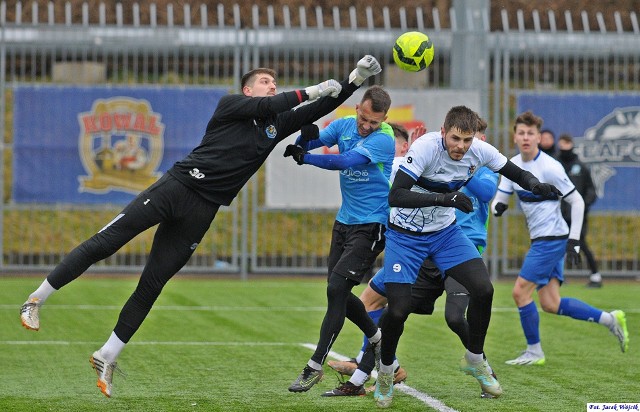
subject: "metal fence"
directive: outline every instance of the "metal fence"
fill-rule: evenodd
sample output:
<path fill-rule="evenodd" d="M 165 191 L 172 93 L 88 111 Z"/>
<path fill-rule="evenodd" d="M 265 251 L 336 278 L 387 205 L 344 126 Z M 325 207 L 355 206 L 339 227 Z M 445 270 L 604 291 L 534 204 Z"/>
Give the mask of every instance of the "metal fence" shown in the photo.
<path fill-rule="evenodd" d="M 256 66 L 274 67 L 279 73 L 279 85 L 289 87 L 312 84 L 331 77 L 344 78 L 363 54 L 375 54 L 385 67 L 380 83 L 397 88 L 442 89 L 478 89 L 483 113 L 490 120 L 488 134 L 505 155 L 514 153 L 509 132 L 515 112 L 514 100 L 520 92 L 534 90 L 632 92 L 640 94 L 640 31 L 635 13 L 612 12 L 616 27 L 605 27 L 602 14 L 595 17 L 599 27 L 589 28 L 591 17 L 582 12 L 580 22 L 574 22 L 571 13 L 557 16 L 553 11 L 527 16 L 519 12 L 515 23 L 503 12 L 501 28 L 489 28 L 488 1 L 457 1 L 445 23 L 437 10 L 399 8 L 397 17 L 387 9 L 366 8 L 364 25 L 354 8 L 297 10 L 252 7 L 250 22 L 237 5 L 228 10 L 219 4 L 216 8 L 183 6 L 182 22 L 174 22 L 174 5 L 160 11 L 152 5 L 142 24 L 140 7 L 134 3 L 129 10 L 119 2 L 112 11 L 100 4 L 97 21 L 91 19 L 87 3 L 75 6 L 50 2 L 39 10 L 37 2 L 28 5 L 0 2 L 0 112 L 7 114 L 0 118 L 5 137 L 0 164 L 3 199 L 0 216 L 0 270 L 49 270 L 67 252 L 110 220 L 121 208 L 117 206 L 18 204 L 11 199 L 12 123 L 12 92 L 16 85 L 51 83 L 68 86 L 83 83 L 123 85 L 221 85 L 237 91 L 241 74 Z M 334 210 L 274 210 L 264 206 L 264 170 L 260 170 L 229 208 L 222 208 L 204 240 L 184 271 L 209 273 L 309 273 L 324 273 Z M 590 238 L 606 276 L 640 276 L 640 247 L 634 233 L 640 228 L 640 211 L 625 214 L 603 213 L 594 216 Z M 490 249 L 485 257 L 494 276 L 515 274 L 529 242 L 521 217 L 515 212 L 512 217 L 490 223 Z M 426 31 L 437 46 L 436 59 L 428 70 L 415 75 L 410 83 L 399 82 L 393 69 L 390 45 L 398 35 L 407 30 Z M 129 245 L 90 270 L 138 272 L 145 263 L 153 230 L 134 239 Z M 569 274 L 585 274 L 584 270 L 575 269 Z M 299 188 L 301 197 L 310 188 Z M 157 23 L 161 13 L 165 23 Z"/>

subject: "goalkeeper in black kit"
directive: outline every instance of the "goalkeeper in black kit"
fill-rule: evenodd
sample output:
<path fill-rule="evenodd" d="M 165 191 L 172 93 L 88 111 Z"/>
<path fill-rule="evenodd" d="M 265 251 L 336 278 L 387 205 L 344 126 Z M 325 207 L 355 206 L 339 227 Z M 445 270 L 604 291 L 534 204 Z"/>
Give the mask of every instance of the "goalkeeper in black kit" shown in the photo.
<path fill-rule="evenodd" d="M 177 162 L 158 181 L 142 192 L 97 233 L 67 254 L 21 307 L 20 315 L 23 326 L 33 331 L 40 328 L 39 313 L 44 302 L 51 294 L 76 279 L 93 264 L 113 254 L 134 237 L 149 228 L 158 225 L 147 261 L 135 290 L 122 309 L 115 327 L 105 344 L 91 355 L 90 361 L 98 376 L 97 385 L 105 396 L 111 397 L 113 372 L 117 370 L 116 360 L 125 346 L 140 327 L 165 285 L 187 262 L 209 228 L 220 206 L 230 204 L 244 185 L 259 168 L 280 141 L 333 111 L 352 95 L 367 78 L 381 72 L 380 65 L 374 57 L 367 55 L 358 61 L 357 66 L 344 81 L 329 80 L 303 89 L 277 94 L 275 70 L 265 68 L 254 69 L 243 76 L 241 82 L 241 94 L 228 95 L 221 99 L 208 124 L 202 141 L 189 155 Z M 312 103 L 298 107 L 301 103 L 308 101 Z"/>

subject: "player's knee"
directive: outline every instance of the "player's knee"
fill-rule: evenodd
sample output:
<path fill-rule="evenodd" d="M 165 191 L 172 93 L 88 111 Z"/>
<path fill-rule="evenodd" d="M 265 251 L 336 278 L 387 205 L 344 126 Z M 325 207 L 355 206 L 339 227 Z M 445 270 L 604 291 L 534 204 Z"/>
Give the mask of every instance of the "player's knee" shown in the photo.
<path fill-rule="evenodd" d="M 345 299 L 351 292 L 353 285 L 354 284 L 350 284 L 348 280 L 338 275 L 332 275 L 327 285 L 327 297 L 328 301 L 333 301 L 339 299 Z"/>
<path fill-rule="evenodd" d="M 466 322 L 464 318 L 464 314 L 457 313 L 451 314 L 453 313 L 445 313 L 445 319 L 447 324 L 449 328 L 457 334 L 459 334 L 458 331 L 463 331 L 466 327 Z"/>
<path fill-rule="evenodd" d="M 540 305 L 543 311 L 547 313 L 555 314 L 558 313 L 559 308 L 559 304 L 552 302 L 546 302 L 542 300 L 541 299 L 540 304 Z"/>
<path fill-rule="evenodd" d="M 340 291 L 341 288 L 337 285 L 335 283 L 329 282 L 327 286 L 327 298 L 330 300 L 334 299 L 339 295 Z"/>
<path fill-rule="evenodd" d="M 404 301 L 401 301 L 396 304 L 388 307 L 387 308 L 389 320 L 395 322 L 403 322 L 407 319 L 411 308 L 409 303 Z"/>
<path fill-rule="evenodd" d="M 473 295 L 476 299 L 485 300 L 492 300 L 494 292 L 494 288 L 490 281 L 482 282 L 478 284 L 474 291 Z M 470 293 L 471 295 L 471 290 Z"/>

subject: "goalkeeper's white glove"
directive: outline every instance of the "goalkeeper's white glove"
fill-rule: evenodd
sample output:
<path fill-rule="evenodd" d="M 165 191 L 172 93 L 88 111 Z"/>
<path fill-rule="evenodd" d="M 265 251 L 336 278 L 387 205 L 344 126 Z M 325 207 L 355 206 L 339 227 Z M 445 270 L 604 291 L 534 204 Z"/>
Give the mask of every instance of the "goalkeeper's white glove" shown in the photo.
<path fill-rule="evenodd" d="M 330 96 L 336 98 L 340 93 L 342 89 L 342 85 L 337 81 L 333 79 L 330 79 L 318 84 L 319 85 L 310 86 L 304 89 L 309 97 L 309 101 L 313 101 L 321 97 Z"/>
<path fill-rule="evenodd" d="M 359 86 L 369 77 L 379 74 L 382 70 L 378 61 L 372 55 L 367 55 L 358 61 L 356 69 L 351 72 L 349 76 L 349 82 L 355 84 L 353 85 Z"/>

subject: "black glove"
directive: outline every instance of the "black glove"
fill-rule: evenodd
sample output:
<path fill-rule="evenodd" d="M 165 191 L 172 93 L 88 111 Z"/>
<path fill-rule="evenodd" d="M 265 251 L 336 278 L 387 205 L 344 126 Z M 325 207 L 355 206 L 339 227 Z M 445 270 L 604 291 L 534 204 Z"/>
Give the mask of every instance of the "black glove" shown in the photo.
<path fill-rule="evenodd" d="M 297 145 L 290 144 L 286 148 L 284 153 L 283 156 L 286 157 L 292 156 L 295 161 L 296 161 L 298 165 L 300 165 L 304 164 L 304 156 L 306 152 L 301 146 Z"/>
<path fill-rule="evenodd" d="M 319 129 L 317 125 L 313 124 L 306 124 L 301 127 L 301 137 L 302 141 L 307 141 L 315 140 L 319 138 Z"/>
<path fill-rule="evenodd" d="M 503 204 L 505 203 L 498 202 L 495 207 L 494 215 L 498 217 L 502 216 L 502 215 L 508 208 L 509 207 L 508 204 Z"/>
<path fill-rule="evenodd" d="M 580 241 L 573 239 L 568 239 L 566 247 L 566 256 L 568 261 L 576 265 L 581 262 L 580 253 Z"/>
<path fill-rule="evenodd" d="M 561 197 L 562 193 L 552 184 L 538 182 L 531 187 L 531 191 L 534 195 L 538 195 L 547 198 L 554 199 L 557 197 Z"/>
<path fill-rule="evenodd" d="M 436 195 L 435 205 L 438 206 L 453 207 L 458 209 L 465 213 L 469 213 L 473 211 L 473 205 L 469 197 L 461 192 L 457 191 L 452 193 L 440 194 Z"/>

